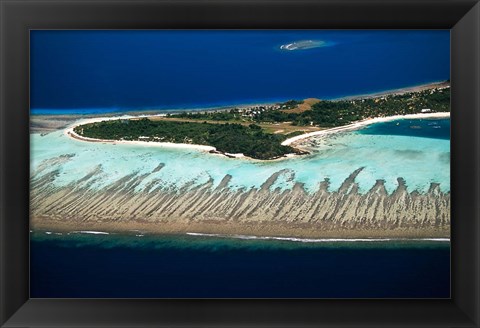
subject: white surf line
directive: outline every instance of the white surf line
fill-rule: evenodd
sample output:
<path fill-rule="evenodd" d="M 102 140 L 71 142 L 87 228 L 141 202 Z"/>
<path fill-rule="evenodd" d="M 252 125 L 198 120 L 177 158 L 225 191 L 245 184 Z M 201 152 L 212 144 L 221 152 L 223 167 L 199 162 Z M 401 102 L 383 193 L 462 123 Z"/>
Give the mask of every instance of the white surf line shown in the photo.
<path fill-rule="evenodd" d="M 71 231 L 73 232 L 69 232 L 69 234 L 92 234 L 105 235 L 109 235 L 110 233 L 98 231 Z"/>
<path fill-rule="evenodd" d="M 358 121 L 348 125 L 333 128 L 319 131 L 312 132 L 296 136 L 285 140 L 280 144 L 285 146 L 301 140 L 316 136 L 328 135 L 328 134 L 351 130 L 355 130 L 363 127 L 369 125 L 377 123 L 386 122 L 399 119 L 409 119 L 432 118 L 443 118 L 450 117 L 450 112 L 439 112 L 437 113 L 421 113 L 417 114 L 397 115 L 385 117 L 380 117 Z"/>
<path fill-rule="evenodd" d="M 129 231 L 134 233 L 136 237 L 141 237 L 145 236 L 146 232 L 142 230 L 132 229 L 134 230 L 129 230 Z"/>
<path fill-rule="evenodd" d="M 394 241 L 431 241 L 446 242 L 450 242 L 450 238 L 329 238 L 313 239 L 305 238 L 283 237 L 277 237 L 242 235 L 211 234 L 205 233 L 198 233 L 188 232 L 185 234 L 192 236 L 216 237 L 225 238 L 229 238 L 251 240 L 272 240 L 289 241 L 310 243 L 331 242 L 371 242 Z"/>

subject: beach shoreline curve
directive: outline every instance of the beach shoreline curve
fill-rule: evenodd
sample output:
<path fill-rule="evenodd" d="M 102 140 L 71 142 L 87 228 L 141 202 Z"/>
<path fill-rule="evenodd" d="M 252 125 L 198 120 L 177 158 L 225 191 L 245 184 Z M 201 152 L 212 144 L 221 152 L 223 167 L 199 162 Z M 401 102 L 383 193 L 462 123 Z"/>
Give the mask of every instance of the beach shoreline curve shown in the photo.
<path fill-rule="evenodd" d="M 450 118 L 450 112 L 436 112 L 434 113 L 423 113 L 415 114 L 397 115 L 382 117 L 370 118 L 352 123 L 347 125 L 332 128 L 319 131 L 310 132 L 305 134 L 300 135 L 287 139 L 281 143 L 283 146 L 291 145 L 301 140 L 307 139 L 311 137 L 315 137 L 322 136 L 334 133 L 357 130 L 372 124 L 381 123 L 403 119 L 441 118 Z"/>
<path fill-rule="evenodd" d="M 206 145 L 179 143 L 150 141 L 101 139 L 86 137 L 80 135 L 73 130 L 77 127 L 86 124 L 122 119 L 131 119 L 146 118 L 154 116 L 162 117 L 166 114 L 159 114 L 157 115 L 142 115 L 138 116 L 126 115 L 111 117 L 99 117 L 81 120 L 71 125 L 63 131 L 66 136 L 75 140 L 87 142 L 97 142 L 115 144 L 147 146 L 173 148 L 190 149 L 203 151 L 211 154 L 224 156 L 229 158 L 255 160 L 246 156 L 241 153 L 235 154 L 219 152 L 215 147 Z M 433 113 L 424 113 L 399 115 L 371 118 L 359 121 L 346 125 L 323 130 L 306 133 L 284 140 L 280 145 L 285 146 L 295 145 L 298 149 L 302 149 L 294 143 L 313 137 L 325 136 L 330 134 L 361 129 L 371 124 L 380 123 L 402 119 L 443 118 L 450 118 L 450 112 L 437 112 Z M 272 160 L 279 160 L 293 158 L 297 156 L 294 154 L 286 154 L 285 156 Z"/>

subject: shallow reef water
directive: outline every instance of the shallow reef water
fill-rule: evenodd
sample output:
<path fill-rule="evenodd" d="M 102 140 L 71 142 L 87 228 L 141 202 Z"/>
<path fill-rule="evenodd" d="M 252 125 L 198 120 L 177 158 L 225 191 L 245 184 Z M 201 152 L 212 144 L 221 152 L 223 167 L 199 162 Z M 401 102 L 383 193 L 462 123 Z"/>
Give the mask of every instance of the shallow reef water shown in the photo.
<path fill-rule="evenodd" d="M 374 186 L 377 180 L 384 180 L 387 192 L 393 192 L 398 186 L 398 178 L 404 178 L 408 191 L 427 192 L 432 183 L 439 183 L 441 192 L 450 192 L 450 144 L 449 135 L 450 121 L 443 119 L 416 120 L 396 121 L 388 124 L 394 127 L 388 135 L 382 127 L 385 123 L 375 124 L 362 130 L 339 133 L 318 139 L 307 140 L 306 145 L 311 153 L 307 155 L 272 161 L 263 161 L 247 159 L 234 159 L 193 149 L 165 148 L 146 143 L 145 145 L 133 145 L 102 143 L 93 143 L 74 140 L 64 135 L 63 131 L 55 131 L 45 135 L 31 134 L 31 172 L 32 176 L 58 170 L 54 183 L 61 186 L 78 181 L 97 169 L 101 169 L 102 173 L 90 187 L 98 190 L 130 174 L 149 174 L 135 190 L 141 192 L 151 181 L 157 181 L 159 186 L 164 189 L 178 190 L 204 184 L 212 179 L 214 189 L 227 174 L 231 176 L 228 186 L 231 190 L 258 188 L 271 176 L 276 172 L 283 171 L 270 189 L 290 189 L 297 183 L 301 183 L 308 192 L 315 192 L 322 181 L 329 180 L 329 191 L 336 191 L 349 175 L 359 168 L 363 168 L 356 178 L 360 192 L 366 192 Z M 395 128 L 402 129 L 398 134 Z"/>

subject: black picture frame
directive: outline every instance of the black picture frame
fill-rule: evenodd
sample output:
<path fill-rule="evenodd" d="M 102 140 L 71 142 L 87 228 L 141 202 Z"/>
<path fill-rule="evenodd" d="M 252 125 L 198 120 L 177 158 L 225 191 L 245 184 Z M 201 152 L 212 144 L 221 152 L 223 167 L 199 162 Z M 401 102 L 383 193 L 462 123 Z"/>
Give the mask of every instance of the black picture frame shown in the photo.
<path fill-rule="evenodd" d="M 0 225 L 0 324 L 4 327 L 148 327 L 301 327 L 305 326 L 346 327 L 480 327 L 479 236 L 480 100 L 480 3 L 470 0 L 422 0 L 418 1 L 330 0 L 258 0 L 203 0 L 146 1 L 122 0 L 90 1 L 86 0 L 46 1 L 0 0 L 1 49 L 0 74 Z M 29 29 L 201 29 L 400 29 L 451 29 L 451 79 L 452 101 L 451 167 L 452 191 L 452 298 L 444 300 L 238 300 L 98 299 L 29 299 Z"/>

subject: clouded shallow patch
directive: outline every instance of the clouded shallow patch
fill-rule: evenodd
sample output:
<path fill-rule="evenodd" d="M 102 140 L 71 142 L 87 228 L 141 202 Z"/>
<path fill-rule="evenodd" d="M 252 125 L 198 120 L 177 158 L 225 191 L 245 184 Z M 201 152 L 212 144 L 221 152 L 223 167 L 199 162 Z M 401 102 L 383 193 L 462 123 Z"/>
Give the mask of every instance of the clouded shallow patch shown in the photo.
<path fill-rule="evenodd" d="M 332 46 L 335 44 L 332 42 L 320 40 L 300 40 L 302 41 L 297 41 L 281 45 L 280 49 L 285 51 L 306 50 L 327 47 Z"/>

